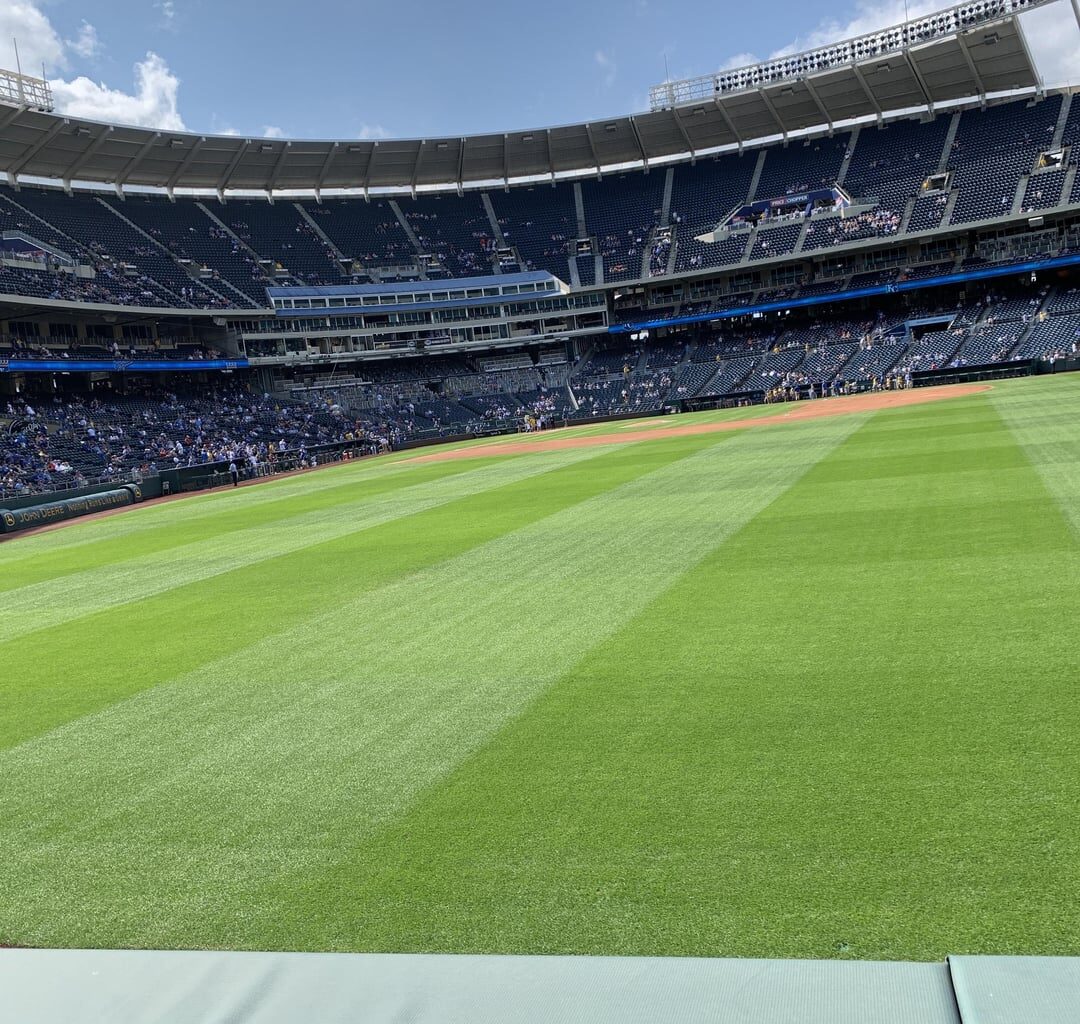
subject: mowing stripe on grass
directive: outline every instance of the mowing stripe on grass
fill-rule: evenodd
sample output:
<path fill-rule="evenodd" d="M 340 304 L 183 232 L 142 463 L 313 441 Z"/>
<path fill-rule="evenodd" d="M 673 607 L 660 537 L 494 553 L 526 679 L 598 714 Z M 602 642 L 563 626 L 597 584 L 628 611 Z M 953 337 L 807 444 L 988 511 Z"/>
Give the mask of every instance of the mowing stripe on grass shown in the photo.
<path fill-rule="evenodd" d="M 167 590 L 139 602 L 108 609 L 50 628 L 34 631 L 0 645 L 4 673 L 0 693 L 0 747 L 10 746 L 186 672 L 284 628 L 357 599 L 359 595 L 465 551 L 706 446 L 708 439 L 697 439 L 692 443 L 643 445 L 601 451 L 595 458 L 563 464 L 549 471 L 275 558 L 268 558 L 215 577 Z"/>
<path fill-rule="evenodd" d="M 20 892 L 18 904 L 0 910 L 0 934 L 22 942 L 110 945 L 260 945 L 273 908 L 249 904 L 260 882 L 283 872 L 331 867 L 373 829 L 404 811 L 419 792 L 441 778 L 583 656 L 782 493 L 865 419 L 852 417 L 696 442 L 696 453 L 273 635 L 185 676 L 0 754 L 6 784 L 0 798 L 0 887 Z"/>
<path fill-rule="evenodd" d="M 600 449 L 582 449 L 525 459 L 511 459 L 486 466 L 473 473 L 461 473 L 377 495 L 364 494 L 355 500 L 246 526 L 174 548 L 113 562 L 84 572 L 32 584 L 6 593 L 0 623 L 0 642 L 109 608 L 132 603 L 158 593 L 235 570 L 249 564 L 293 552 L 407 516 L 486 490 L 528 478 L 583 459 L 595 458 Z"/>
<path fill-rule="evenodd" d="M 1075 670 L 1076 644 L 1068 626 L 1080 613 L 1080 548 L 989 402 L 968 410 L 940 409 L 921 422 L 937 429 L 918 442 L 927 472 L 911 473 L 907 413 L 881 413 L 582 660 L 472 757 L 336 866 L 275 881 L 248 906 L 264 917 L 260 935 L 272 946 L 410 951 L 940 959 L 951 950 L 1029 954 L 1080 953 L 1080 908 L 1061 894 L 1080 890 Z M 953 416 L 987 428 L 980 451 L 952 441 Z"/>
<path fill-rule="evenodd" d="M 995 406 L 1041 477 L 1046 488 L 1056 499 L 1063 513 L 1074 529 L 1080 534 L 1080 375 L 1070 374 L 1054 378 L 1051 383 L 1037 378 L 1016 383 L 1009 391 L 998 390 L 993 396 Z"/>
<path fill-rule="evenodd" d="M 18 551 L 24 539 L 42 542 L 29 554 L 23 553 L 23 557 L 0 562 L 0 592 L 93 569 L 157 551 L 165 551 L 212 537 L 352 501 L 463 473 L 464 466 L 451 462 L 442 464 L 447 471 L 431 474 L 361 473 L 354 479 L 340 478 L 336 487 L 321 487 L 310 493 L 294 494 L 270 501 L 248 502 L 247 498 L 255 492 L 249 488 L 226 492 L 230 497 L 213 505 L 213 514 L 199 514 L 174 502 L 152 508 L 164 512 L 148 526 L 140 514 L 151 507 L 125 508 L 123 515 L 130 517 L 119 525 L 120 515 L 76 526 L 110 525 L 110 534 L 72 544 L 63 543 L 72 527 L 65 524 L 59 544 L 50 547 L 47 534 L 17 538 L 19 543 L 6 545 L 8 550 Z M 131 525 L 131 530 L 121 530 L 120 525 Z"/>
<path fill-rule="evenodd" d="M 75 548 L 113 537 L 128 536 L 156 528 L 161 522 L 170 523 L 178 516 L 190 521 L 220 515 L 219 503 L 233 503 L 234 488 L 223 487 L 211 491 L 192 493 L 177 501 L 156 502 L 128 507 L 122 514 L 100 518 L 73 521 L 61 531 L 13 537 L 11 543 L 0 543 L 0 566 L 27 558 L 38 552 Z M 248 508 L 335 488 L 369 477 L 408 471 L 408 467 L 384 457 L 326 466 L 315 473 L 271 478 L 257 486 L 242 488 Z"/>

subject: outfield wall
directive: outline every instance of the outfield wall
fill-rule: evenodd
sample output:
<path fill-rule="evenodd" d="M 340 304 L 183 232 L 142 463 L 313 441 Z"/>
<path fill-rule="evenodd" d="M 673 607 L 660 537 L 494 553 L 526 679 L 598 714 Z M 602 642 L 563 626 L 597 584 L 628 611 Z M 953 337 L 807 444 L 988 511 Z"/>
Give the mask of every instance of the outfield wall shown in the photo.
<path fill-rule="evenodd" d="M 1004 363 L 993 363 L 916 371 L 912 373 L 912 385 L 916 387 L 933 386 L 999 380 L 1033 375 L 1039 372 L 1037 360 L 1021 360 Z"/>
<path fill-rule="evenodd" d="M 141 485 L 132 483 L 79 496 L 67 496 L 56 500 L 40 503 L 11 508 L 0 508 L 0 533 L 13 533 L 100 512 L 129 506 L 143 499 L 144 495 Z"/>
<path fill-rule="evenodd" d="M 961 956 L 936 963 L 628 957 L 250 953 L 0 949 L 0 983 L 6 1018 L 24 1024 L 67 1024 L 72 1021 L 177 1024 L 222 1020 L 243 1024 L 280 1024 L 307 1020 L 330 1024 L 407 1021 L 417 1024 L 545 1024 L 552 1021 L 597 1024 L 932 1024 L 1074 1024 L 1080 999 L 1080 958 Z"/>
<path fill-rule="evenodd" d="M 96 495 L 123 487 L 130 483 L 138 486 L 142 493 L 142 500 L 159 497 L 161 492 L 158 477 L 154 476 L 146 478 L 119 482 L 115 481 L 90 485 L 79 488 L 62 489 L 50 492 L 36 493 L 19 496 L 0 496 L 0 509 L 14 510 L 27 508 L 45 503 Z"/>
<path fill-rule="evenodd" d="M 160 492 L 165 495 L 200 491 L 230 485 L 229 460 L 223 460 L 218 462 L 187 466 L 162 471 L 158 477 Z M 311 446 L 305 449 L 310 459 L 314 458 L 319 466 L 352 458 L 362 458 L 371 454 L 370 445 L 356 440 Z M 294 471 L 302 467 L 298 451 L 294 449 L 277 456 L 272 472 L 268 463 L 261 463 L 256 473 L 246 464 L 240 465 L 240 480 L 264 478 Z"/>

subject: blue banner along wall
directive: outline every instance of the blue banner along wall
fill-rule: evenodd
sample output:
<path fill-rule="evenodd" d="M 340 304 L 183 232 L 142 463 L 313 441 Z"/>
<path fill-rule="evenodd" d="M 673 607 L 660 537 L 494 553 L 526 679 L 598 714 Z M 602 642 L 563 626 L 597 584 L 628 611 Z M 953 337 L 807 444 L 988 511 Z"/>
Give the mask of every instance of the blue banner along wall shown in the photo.
<path fill-rule="evenodd" d="M 0 359 L 0 373 L 52 373 L 97 372 L 120 373 L 188 372 L 243 369 L 250 367 L 247 359 L 225 360 L 96 360 L 50 359 Z"/>
<path fill-rule="evenodd" d="M 915 291 L 938 286 L 990 279 L 1026 273 L 1036 273 L 1080 264 L 1080 254 L 1069 255 L 985 268 L 929 278 L 864 287 L 840 292 L 751 305 L 736 306 L 697 314 L 612 325 L 607 330 L 612 334 L 617 334 L 726 319 L 759 313 L 777 312 L 866 298 Z"/>

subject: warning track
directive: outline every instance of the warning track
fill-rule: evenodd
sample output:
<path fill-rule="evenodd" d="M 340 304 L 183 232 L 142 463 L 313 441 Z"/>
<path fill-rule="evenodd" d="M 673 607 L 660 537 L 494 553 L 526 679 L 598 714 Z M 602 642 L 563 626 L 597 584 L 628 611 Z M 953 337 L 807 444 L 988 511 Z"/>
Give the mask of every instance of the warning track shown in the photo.
<path fill-rule="evenodd" d="M 620 433 L 582 436 L 566 436 L 558 430 L 527 440 L 498 442 L 457 449 L 443 449 L 408 460 L 415 462 L 432 462 L 541 452 L 690 436 L 770 426 L 836 416 L 884 410 L 968 396 L 990 390 L 990 385 L 955 385 L 890 392 L 877 392 L 797 403 L 778 414 L 716 422 L 641 429 L 620 428 Z"/>

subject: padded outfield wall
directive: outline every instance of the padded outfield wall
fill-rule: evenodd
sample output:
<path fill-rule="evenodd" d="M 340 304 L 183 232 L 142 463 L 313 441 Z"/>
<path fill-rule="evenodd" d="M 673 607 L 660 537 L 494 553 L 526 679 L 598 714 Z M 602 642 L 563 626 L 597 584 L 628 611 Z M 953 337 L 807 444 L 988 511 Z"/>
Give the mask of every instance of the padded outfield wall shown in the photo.
<path fill-rule="evenodd" d="M 943 963 L 600 957 L 474 956 L 45 950 L 0 950 L 0 990 L 12 1019 L 24 1024 L 115 1024 L 183 1024 L 224 1019 L 236 1024 L 277 1024 L 305 1020 L 329 1024 L 407 1020 L 416 1024 L 539 1024 L 580 1021 L 590 1024 L 701 1024 L 730 1021 L 740 1024 L 1074 1024 L 1080 1000 L 1080 958 L 952 957 Z"/>

